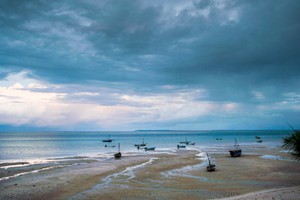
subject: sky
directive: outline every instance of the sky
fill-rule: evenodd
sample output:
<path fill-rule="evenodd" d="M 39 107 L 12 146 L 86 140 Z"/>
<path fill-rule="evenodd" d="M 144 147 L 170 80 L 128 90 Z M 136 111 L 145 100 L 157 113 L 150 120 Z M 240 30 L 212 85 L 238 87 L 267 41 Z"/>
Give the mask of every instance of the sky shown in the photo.
<path fill-rule="evenodd" d="M 135 130 L 139 129 L 188 130 L 261 129 L 288 129 L 288 124 L 300 129 L 300 1 L 296 0 L 159 0 L 55 0 L 51 1 L 43 0 L 26 1 L 14 0 L 0 0 L 0 130 Z"/>

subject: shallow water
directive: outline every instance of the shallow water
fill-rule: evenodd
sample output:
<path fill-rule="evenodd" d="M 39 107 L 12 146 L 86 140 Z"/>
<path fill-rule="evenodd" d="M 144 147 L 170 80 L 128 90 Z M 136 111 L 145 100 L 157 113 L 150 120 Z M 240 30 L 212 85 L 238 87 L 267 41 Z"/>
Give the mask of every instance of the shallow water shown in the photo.
<path fill-rule="evenodd" d="M 138 151 L 134 145 L 141 143 L 143 139 L 150 146 L 155 146 L 157 151 L 172 151 L 176 149 L 180 141 L 187 141 L 195 142 L 195 145 L 188 145 L 186 149 L 192 149 L 217 152 L 231 147 L 234 143 L 235 137 L 242 148 L 249 148 L 258 146 L 275 147 L 282 144 L 282 138 L 289 133 L 286 131 L 134 131 L 132 132 L 21 132 L 0 132 L 0 163 L 22 161 L 39 160 L 43 160 L 51 158 L 56 158 L 78 156 L 100 156 L 105 157 L 117 151 L 117 144 L 121 143 L 121 151 L 125 153 L 142 152 L 143 150 Z M 109 137 L 114 140 L 111 144 L 102 142 L 103 139 L 107 139 Z M 256 143 L 255 136 L 260 136 L 264 143 Z M 116 147 L 105 147 L 105 145 L 110 145 L 114 143 Z M 216 140 L 216 138 L 222 138 L 222 140 Z"/>

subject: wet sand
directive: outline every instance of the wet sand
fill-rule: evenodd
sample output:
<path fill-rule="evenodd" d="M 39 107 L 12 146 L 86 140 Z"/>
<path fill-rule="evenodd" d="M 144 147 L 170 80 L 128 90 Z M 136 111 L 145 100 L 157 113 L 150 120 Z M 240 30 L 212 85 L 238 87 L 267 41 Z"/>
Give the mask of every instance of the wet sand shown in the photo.
<path fill-rule="evenodd" d="M 207 172 L 205 169 L 207 162 L 204 156 L 197 151 L 191 150 L 179 150 L 173 153 L 146 153 L 138 155 L 132 155 L 128 154 L 118 161 L 112 158 L 103 160 L 96 158 L 79 158 L 61 161 L 57 160 L 55 165 L 35 173 L 30 173 L 10 178 L 6 180 L 1 180 L 0 199 L 176 199 L 207 199 L 231 197 L 248 193 L 253 196 L 255 192 L 264 190 L 268 193 L 275 194 L 274 188 L 279 194 L 283 194 L 285 190 L 277 188 L 283 188 L 300 186 L 300 163 L 291 161 L 289 155 L 275 148 L 256 148 L 251 153 L 243 152 L 242 157 L 236 158 L 229 157 L 229 153 L 211 153 L 210 155 L 215 162 L 217 169 L 215 172 Z M 270 159 L 262 158 L 261 155 L 274 155 L 281 159 Z M 289 192 L 285 192 L 290 195 L 298 194 L 295 189 L 288 188 Z M 263 196 L 262 192 L 254 195 Z"/>

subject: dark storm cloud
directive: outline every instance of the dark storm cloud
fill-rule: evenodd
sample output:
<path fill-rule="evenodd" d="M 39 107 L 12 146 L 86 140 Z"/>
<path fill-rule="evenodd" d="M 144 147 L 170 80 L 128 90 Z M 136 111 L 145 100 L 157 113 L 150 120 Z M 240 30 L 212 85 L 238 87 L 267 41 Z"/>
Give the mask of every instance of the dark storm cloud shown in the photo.
<path fill-rule="evenodd" d="M 30 69 L 44 77 L 48 77 L 52 81 L 64 81 L 68 82 L 98 80 L 133 83 L 137 82 L 164 84 L 206 85 L 206 83 L 215 84 L 212 77 L 219 79 L 223 77 L 228 77 L 236 82 L 245 82 L 245 86 L 249 86 L 249 82 L 253 81 L 254 87 L 261 81 L 265 82 L 279 79 L 288 80 L 296 76 L 299 71 L 299 27 L 298 23 L 300 7 L 298 1 L 254 1 L 250 2 L 242 1 L 225 2 L 219 9 L 217 1 L 192 1 L 191 6 L 178 11 L 172 8 L 168 2 L 164 4 L 148 4 L 142 1 L 90 1 L 89 3 L 79 2 L 70 5 L 66 2 L 54 1 L 50 5 L 42 1 L 29 2 L 17 1 L 2 1 L 1 10 L 2 39 L 1 58 L 3 66 L 18 66 Z M 209 9 L 209 13 L 205 16 L 193 13 Z M 230 19 L 230 12 L 239 12 L 235 19 Z M 222 84 L 232 84 L 225 78 Z"/>

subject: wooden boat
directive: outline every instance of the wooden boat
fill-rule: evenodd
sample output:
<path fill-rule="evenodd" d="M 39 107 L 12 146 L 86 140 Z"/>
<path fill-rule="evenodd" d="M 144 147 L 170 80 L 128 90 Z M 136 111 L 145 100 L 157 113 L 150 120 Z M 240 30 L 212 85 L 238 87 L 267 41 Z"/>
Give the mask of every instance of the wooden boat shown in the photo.
<path fill-rule="evenodd" d="M 231 157 L 237 157 L 241 156 L 241 153 L 242 151 L 239 146 L 236 139 L 235 138 L 235 143 L 234 148 L 235 149 L 229 150 Z"/>
<path fill-rule="evenodd" d="M 256 141 L 258 142 L 256 143 L 262 143 L 262 140 L 260 139 Z"/>
<path fill-rule="evenodd" d="M 154 151 L 155 149 L 155 147 L 145 147 L 145 151 Z"/>
<path fill-rule="evenodd" d="M 118 143 L 118 153 L 115 153 L 114 155 L 115 159 L 118 159 L 122 157 L 122 155 L 120 151 L 120 143 Z"/>
<path fill-rule="evenodd" d="M 186 148 L 186 146 L 184 145 L 177 145 L 177 149 Z"/>
<path fill-rule="evenodd" d="M 182 144 L 186 144 L 186 145 L 192 142 L 188 141 L 187 140 L 185 137 L 185 141 L 181 141 L 178 143 Z"/>
<path fill-rule="evenodd" d="M 144 138 L 141 144 L 136 144 L 133 146 L 138 147 L 144 147 L 148 144 L 146 143 L 144 143 Z"/>
<path fill-rule="evenodd" d="M 105 145 L 105 147 L 110 147 L 114 148 L 115 147 L 114 143 L 113 145 Z"/>
<path fill-rule="evenodd" d="M 144 146 L 137 146 L 138 151 L 139 150 L 142 149 L 146 149 L 148 147 Z"/>
<path fill-rule="evenodd" d="M 190 142 L 186 145 L 195 145 L 195 142 Z"/>
<path fill-rule="evenodd" d="M 110 135 L 108 139 L 103 139 L 102 142 L 110 142 L 108 143 L 112 142 L 112 139 L 110 139 Z"/>
<path fill-rule="evenodd" d="M 261 137 L 257 136 L 254 137 L 257 139 L 261 139 Z"/>
<path fill-rule="evenodd" d="M 191 145 L 195 145 L 195 142 L 187 141 L 187 138 L 185 141 L 181 141 L 179 142 L 180 144 Z"/>
<path fill-rule="evenodd" d="M 216 167 L 214 163 L 213 165 L 210 160 L 207 152 L 206 151 L 208 161 L 209 163 L 207 167 L 206 166 L 207 171 L 212 172 L 213 170 L 214 172 Z"/>

